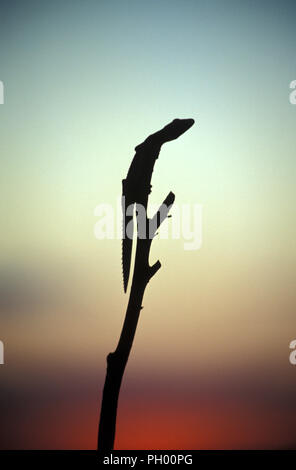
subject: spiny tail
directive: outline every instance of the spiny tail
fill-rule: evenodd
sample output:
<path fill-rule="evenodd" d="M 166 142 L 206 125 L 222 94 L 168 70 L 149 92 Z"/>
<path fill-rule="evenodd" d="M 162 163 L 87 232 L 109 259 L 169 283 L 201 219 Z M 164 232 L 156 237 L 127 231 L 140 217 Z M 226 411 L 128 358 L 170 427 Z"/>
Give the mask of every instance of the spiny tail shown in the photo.
<path fill-rule="evenodd" d="M 126 208 L 131 207 L 135 201 L 132 201 L 130 196 L 127 191 L 125 185 L 125 179 L 122 182 L 122 212 L 123 216 L 122 233 L 122 266 L 123 278 L 124 292 L 126 292 L 128 284 L 130 270 L 132 249 L 133 238 L 133 215 L 126 215 Z"/>

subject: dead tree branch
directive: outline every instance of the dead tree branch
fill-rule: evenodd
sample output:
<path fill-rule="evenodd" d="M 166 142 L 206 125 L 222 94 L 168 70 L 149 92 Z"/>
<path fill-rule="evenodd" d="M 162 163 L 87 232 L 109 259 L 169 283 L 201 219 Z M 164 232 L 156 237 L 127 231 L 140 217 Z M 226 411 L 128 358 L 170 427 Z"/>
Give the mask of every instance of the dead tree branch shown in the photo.
<path fill-rule="evenodd" d="M 116 423 L 117 407 L 120 388 L 124 372 L 132 346 L 142 305 L 143 297 L 147 284 L 160 268 L 161 264 L 159 260 L 151 266 L 149 264 L 149 258 L 151 243 L 153 238 L 148 238 L 142 239 L 138 238 L 136 251 L 134 271 L 131 289 L 125 318 L 119 341 L 116 350 L 107 356 L 107 370 L 105 383 L 103 391 L 103 396 L 100 420 L 98 442 L 98 449 L 105 452 L 112 451 L 114 444 Z M 165 209 L 160 209 L 154 216 L 158 222 L 155 225 L 154 235 L 165 218 L 164 214 L 167 214 L 175 198 L 174 194 L 171 192 L 162 204 L 170 203 Z M 147 218 L 146 220 L 148 228 L 152 219 Z"/>

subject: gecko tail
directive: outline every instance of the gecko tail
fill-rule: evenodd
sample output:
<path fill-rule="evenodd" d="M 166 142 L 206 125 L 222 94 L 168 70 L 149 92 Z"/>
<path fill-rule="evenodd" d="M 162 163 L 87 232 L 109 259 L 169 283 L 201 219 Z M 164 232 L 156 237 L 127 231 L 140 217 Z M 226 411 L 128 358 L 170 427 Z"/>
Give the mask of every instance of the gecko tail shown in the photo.
<path fill-rule="evenodd" d="M 131 211 L 134 204 L 131 199 L 126 188 L 126 180 L 122 180 L 122 185 L 123 189 L 122 194 L 122 212 L 123 216 L 122 231 L 122 263 L 123 283 L 124 291 L 126 294 L 128 284 L 130 271 L 133 237 L 134 224 L 133 219 L 133 215 Z M 129 208 L 128 215 L 126 213 L 126 208 Z"/>
<path fill-rule="evenodd" d="M 128 285 L 130 269 L 131 261 L 132 242 L 133 241 L 127 238 L 122 240 L 122 264 L 123 280 L 123 284 L 124 292 L 126 293 Z"/>

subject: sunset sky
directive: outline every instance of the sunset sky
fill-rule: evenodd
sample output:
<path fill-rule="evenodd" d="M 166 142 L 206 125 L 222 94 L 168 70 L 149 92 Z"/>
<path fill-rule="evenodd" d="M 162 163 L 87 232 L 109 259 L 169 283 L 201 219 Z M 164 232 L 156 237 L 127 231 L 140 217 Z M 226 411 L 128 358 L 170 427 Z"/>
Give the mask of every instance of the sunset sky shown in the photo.
<path fill-rule="evenodd" d="M 202 205 L 202 248 L 185 252 L 183 239 L 153 240 L 151 263 L 159 259 L 163 266 L 147 287 L 140 320 L 120 395 L 116 441 L 116 449 L 182 449 L 281 448 L 296 447 L 296 367 L 289 363 L 289 342 L 296 338 L 295 293 L 295 140 L 296 106 L 289 103 L 289 83 L 296 78 L 295 43 L 295 1 L 176 0 L 112 0 L 14 1 L 0 2 L 0 79 L 4 85 L 5 103 L 0 105 L 1 199 L 0 336 L 5 348 L 5 364 L 0 366 L 0 449 L 95 449 L 106 355 L 116 347 L 128 299 L 122 288 L 121 240 L 97 240 L 94 235 L 96 206 L 103 203 L 115 206 L 136 145 L 175 118 L 193 118 L 196 124 L 176 141 L 164 145 L 153 172 L 151 202 L 159 205 L 171 190 L 176 194 L 176 204 Z"/>

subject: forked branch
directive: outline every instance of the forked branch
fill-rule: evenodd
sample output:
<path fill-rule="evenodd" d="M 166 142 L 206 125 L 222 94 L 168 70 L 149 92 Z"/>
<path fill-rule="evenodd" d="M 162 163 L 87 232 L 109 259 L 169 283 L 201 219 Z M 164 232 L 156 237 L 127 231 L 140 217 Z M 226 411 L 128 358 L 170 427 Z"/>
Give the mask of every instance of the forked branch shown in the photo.
<path fill-rule="evenodd" d="M 149 255 L 153 238 L 138 238 L 136 251 L 134 271 L 128 305 L 124 322 L 119 341 L 116 350 L 108 355 L 107 360 L 107 370 L 105 383 L 103 391 L 103 395 L 99 428 L 98 445 L 98 450 L 106 452 L 111 451 L 114 445 L 116 424 L 117 407 L 120 388 L 124 372 L 132 346 L 142 305 L 143 298 L 146 286 L 150 280 L 160 268 L 161 264 L 159 260 L 151 266 L 149 264 Z M 160 210 L 156 213 L 154 217 L 157 222 L 154 226 L 158 229 L 168 213 L 174 201 L 175 195 L 171 192 L 164 202 Z M 151 219 L 146 218 L 147 228 L 151 223 Z M 169 202 L 169 206 L 163 207 L 166 202 Z"/>

